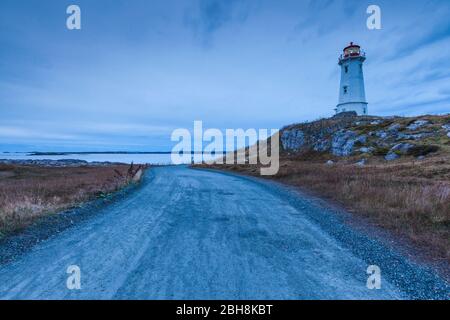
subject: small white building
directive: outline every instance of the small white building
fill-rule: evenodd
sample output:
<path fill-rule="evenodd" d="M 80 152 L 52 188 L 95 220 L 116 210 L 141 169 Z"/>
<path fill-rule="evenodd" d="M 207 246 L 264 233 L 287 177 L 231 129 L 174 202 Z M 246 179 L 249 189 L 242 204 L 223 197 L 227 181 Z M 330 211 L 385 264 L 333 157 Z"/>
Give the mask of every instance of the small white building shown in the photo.
<path fill-rule="evenodd" d="M 350 45 L 343 49 L 343 53 L 339 58 L 339 65 L 341 69 L 340 91 L 339 96 L 339 102 L 335 109 L 337 114 L 343 112 L 349 112 L 354 111 L 359 115 L 367 115 L 368 111 L 368 104 L 366 100 L 363 71 L 363 64 L 366 59 L 365 53 L 361 51 L 360 46 L 352 43 L 351 41 Z"/>

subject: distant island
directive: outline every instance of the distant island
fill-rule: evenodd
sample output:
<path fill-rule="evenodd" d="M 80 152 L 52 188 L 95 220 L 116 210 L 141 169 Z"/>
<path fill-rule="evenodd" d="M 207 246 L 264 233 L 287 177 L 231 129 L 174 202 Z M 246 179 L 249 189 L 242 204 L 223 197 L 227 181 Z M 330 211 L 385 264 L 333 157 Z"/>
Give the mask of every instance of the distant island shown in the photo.
<path fill-rule="evenodd" d="M 28 153 L 28 156 L 56 156 L 75 155 L 108 154 L 170 154 L 173 152 L 169 151 L 162 151 L 146 152 L 142 152 L 136 151 L 138 152 L 124 151 L 106 151 L 102 152 L 32 152 Z M 200 154 L 203 152 L 199 151 L 191 151 L 191 154 Z M 221 152 L 217 152 L 215 153 L 219 153 Z"/>

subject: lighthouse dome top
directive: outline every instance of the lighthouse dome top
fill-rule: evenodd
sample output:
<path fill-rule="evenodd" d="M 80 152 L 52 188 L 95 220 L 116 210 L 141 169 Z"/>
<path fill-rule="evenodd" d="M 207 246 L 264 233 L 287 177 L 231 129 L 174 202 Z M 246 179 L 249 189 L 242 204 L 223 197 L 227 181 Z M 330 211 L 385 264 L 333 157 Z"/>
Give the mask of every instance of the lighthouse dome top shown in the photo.
<path fill-rule="evenodd" d="M 355 44 L 352 42 L 349 43 L 351 44 L 344 48 L 343 52 L 344 57 L 357 56 L 358 56 L 361 54 L 361 50 L 359 45 Z"/>
<path fill-rule="evenodd" d="M 347 47 L 346 46 L 343 50 L 343 54 L 339 57 L 340 62 L 341 62 L 348 59 L 355 58 L 365 59 L 365 53 L 362 51 L 360 46 L 351 42 L 350 43 Z"/>

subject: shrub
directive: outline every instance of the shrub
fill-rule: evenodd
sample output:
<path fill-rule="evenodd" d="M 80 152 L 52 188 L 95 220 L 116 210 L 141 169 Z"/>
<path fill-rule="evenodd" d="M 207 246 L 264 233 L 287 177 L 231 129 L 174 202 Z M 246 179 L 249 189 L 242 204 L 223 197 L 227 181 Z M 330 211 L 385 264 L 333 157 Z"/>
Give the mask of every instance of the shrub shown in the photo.
<path fill-rule="evenodd" d="M 415 157 L 428 155 L 428 154 L 436 152 L 439 150 L 439 147 L 434 145 L 416 145 L 408 150 L 408 155 L 410 155 L 415 156 Z"/>
<path fill-rule="evenodd" d="M 386 147 L 378 147 L 373 151 L 373 155 L 380 156 L 384 156 L 388 153 L 390 149 Z"/>

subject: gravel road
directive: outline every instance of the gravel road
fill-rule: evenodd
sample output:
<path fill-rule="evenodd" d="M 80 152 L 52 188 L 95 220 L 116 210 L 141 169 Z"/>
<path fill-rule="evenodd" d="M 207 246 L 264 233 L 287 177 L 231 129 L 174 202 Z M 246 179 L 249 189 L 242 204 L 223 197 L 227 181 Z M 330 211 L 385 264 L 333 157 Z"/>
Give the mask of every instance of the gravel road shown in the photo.
<path fill-rule="evenodd" d="M 412 298 L 449 299 L 449 286 L 431 271 L 414 264 L 399 254 L 342 222 L 337 214 L 314 199 L 273 183 L 216 172 L 178 167 L 157 167 L 147 172 L 142 186 L 121 199 L 99 209 L 95 215 L 39 243 L 12 261 L 0 266 L 0 298 L 5 299 L 407 299 Z M 381 289 L 369 290 L 366 285 L 368 267 L 371 263 L 381 267 Z M 69 290 L 66 285 L 69 265 L 78 265 L 81 272 L 81 290 Z"/>

